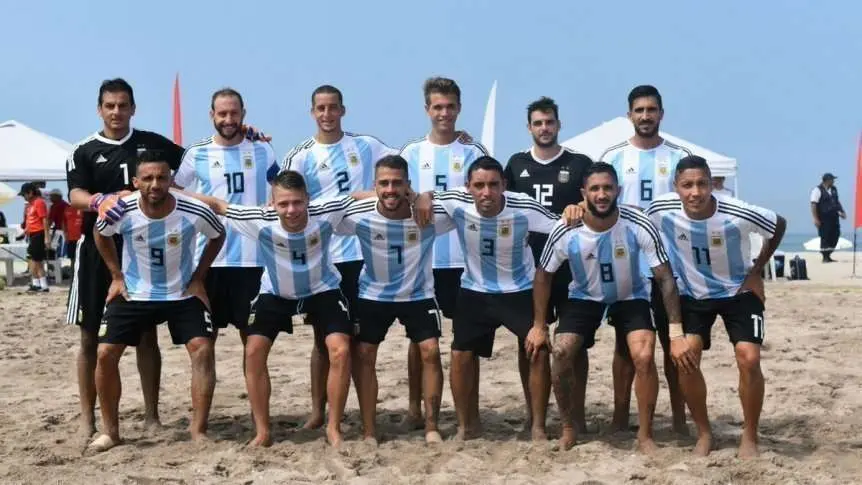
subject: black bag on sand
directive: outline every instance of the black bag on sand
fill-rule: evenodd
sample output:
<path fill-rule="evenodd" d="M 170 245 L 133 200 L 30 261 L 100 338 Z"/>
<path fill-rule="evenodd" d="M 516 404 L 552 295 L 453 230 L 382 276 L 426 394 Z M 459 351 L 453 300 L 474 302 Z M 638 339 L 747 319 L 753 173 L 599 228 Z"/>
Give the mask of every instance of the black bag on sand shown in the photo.
<path fill-rule="evenodd" d="M 807 274 L 807 270 L 806 261 L 798 256 L 796 256 L 790 260 L 790 265 L 789 263 L 790 270 L 788 278 L 791 280 L 808 280 Z"/>

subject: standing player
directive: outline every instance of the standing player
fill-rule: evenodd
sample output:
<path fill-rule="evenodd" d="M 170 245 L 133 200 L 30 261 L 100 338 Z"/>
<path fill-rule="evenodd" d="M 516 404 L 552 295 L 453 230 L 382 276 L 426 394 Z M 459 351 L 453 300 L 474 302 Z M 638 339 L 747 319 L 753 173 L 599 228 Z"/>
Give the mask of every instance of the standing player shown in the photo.
<path fill-rule="evenodd" d="M 439 205 L 434 209 L 444 216 L 435 218 L 434 226 L 419 227 L 413 219 L 408 194 L 410 187 L 407 162 L 399 155 L 389 155 L 378 161 L 375 168 L 375 198 L 361 201 L 349 210 L 338 231 L 358 235 L 365 264 L 359 279 L 358 317 L 359 321 L 358 345 L 353 373 L 358 376 L 358 392 L 365 439 L 376 440 L 376 414 L 378 387 L 376 372 L 377 349 L 396 318 L 405 327 L 408 339 L 419 346 L 422 362 L 422 393 L 425 403 L 425 421 L 426 443 L 442 442 L 438 427 L 443 381 L 439 344 L 441 317 L 434 296 L 432 265 L 432 254 L 435 237 L 455 227 Z"/>
<path fill-rule="evenodd" d="M 25 217 L 23 226 L 28 239 L 27 254 L 29 258 L 28 268 L 32 278 L 28 291 L 33 292 L 49 292 L 49 287 L 44 265 L 47 255 L 47 247 L 51 240 L 49 235 L 50 227 L 49 211 L 39 188 L 34 183 L 24 183 L 19 193 L 26 200 Z"/>
<path fill-rule="evenodd" d="M 431 129 L 428 135 L 408 143 L 401 149 L 401 155 L 407 162 L 413 191 L 420 192 L 458 188 L 465 186 L 465 175 L 474 161 L 480 157 L 487 155 L 487 151 L 481 144 L 469 141 L 470 137 L 456 130 L 456 122 L 461 109 L 461 90 L 454 80 L 435 76 L 425 81 L 423 88 L 426 113 L 431 120 Z M 435 239 L 433 269 L 436 299 L 444 316 L 454 318 L 457 297 L 464 266 L 464 258 L 459 244 L 454 234 L 444 234 Z M 407 423 L 417 427 L 422 425 L 421 412 L 421 359 L 418 345 L 410 343 L 408 357 L 409 403 Z M 478 420 L 478 393 L 473 396 L 472 410 L 476 413 L 474 418 Z M 478 372 L 478 357 L 473 368 Z M 478 373 L 475 377 L 478 383 Z"/>
<path fill-rule="evenodd" d="M 473 396 L 477 396 L 479 384 L 474 367 L 478 356 L 490 358 L 496 330 L 501 324 L 517 336 L 519 347 L 525 345 L 526 338 L 536 342 L 531 358 L 528 378 L 531 400 L 528 410 L 532 417 L 532 438 L 537 441 L 546 439 L 545 420 L 550 390 L 546 325 L 532 327 L 533 308 L 532 287 L 536 267 L 527 244 L 528 232 L 549 232 L 559 218 L 528 196 L 505 191 L 503 168 L 494 158 L 483 156 L 476 160 L 467 171 L 467 193 L 457 190 L 434 192 L 433 197 L 455 223 L 458 239 L 466 261 L 455 311 L 450 380 L 458 422 L 458 439 L 464 439 L 476 433 L 479 427 L 478 414 L 473 409 Z M 423 193 L 416 205 L 425 213 L 429 211 L 432 194 Z"/>
<path fill-rule="evenodd" d="M 191 382 L 192 416 L 190 427 L 192 439 L 205 439 L 209 412 L 215 384 L 215 366 L 213 346 L 213 331 L 204 284 L 208 268 L 224 243 L 224 227 L 212 211 L 199 201 L 169 191 L 172 182 L 171 169 L 160 151 L 146 151 L 139 155 L 133 182 L 137 191 L 123 198 L 125 208 L 123 217 L 117 222 L 101 219 L 96 226 L 95 243 L 110 272 L 112 279 L 107 295 L 105 313 L 99 329 L 98 362 L 96 372 L 96 381 L 102 418 L 103 434 L 89 445 L 96 451 L 104 451 L 120 444 L 119 425 L 119 403 L 121 392 L 119 361 L 127 345 L 138 345 L 143 328 L 149 330 L 167 320 L 174 345 L 185 345 L 191 359 L 192 377 Z M 199 232 L 209 240 L 197 267 L 192 266 Z M 121 266 L 113 236 L 123 238 L 124 246 Z"/>
<path fill-rule="evenodd" d="M 592 160 L 585 155 L 574 152 L 559 145 L 558 136 L 561 126 L 557 105 L 551 98 L 543 97 L 527 105 L 528 129 L 533 139 L 533 145 L 529 151 L 513 153 L 504 171 L 507 190 L 524 193 L 532 196 L 547 209 L 553 213 L 560 214 L 567 205 L 576 204 L 582 201 L 581 187 L 585 172 L 592 164 Z M 567 266 L 563 266 L 555 273 L 547 311 L 548 325 L 557 320 L 559 306 L 567 301 L 571 274 Z M 584 409 L 577 403 L 583 403 L 588 369 L 588 355 L 585 348 L 573 356 L 578 377 L 574 382 L 584 385 L 576 390 L 575 422 L 579 431 L 586 432 Z M 530 233 L 529 243 L 533 253 L 534 261 L 538 263 L 548 238 L 547 234 Z M 527 380 L 529 362 L 524 349 L 519 347 L 519 369 L 526 400 L 530 403 L 529 388 Z M 531 426 L 528 417 L 527 429 Z"/>
<path fill-rule="evenodd" d="M 634 127 L 635 133 L 632 138 L 609 148 L 601 155 L 600 160 L 612 164 L 620 179 L 620 203 L 646 209 L 654 198 L 673 191 L 673 173 L 679 160 L 691 154 L 687 149 L 663 139 L 660 135 L 660 123 L 664 114 L 661 94 L 654 86 L 642 85 L 632 89 L 628 96 L 628 116 Z M 664 351 L 664 371 L 668 384 L 670 396 L 674 431 L 681 434 L 689 434 L 685 422 L 685 405 L 679 389 L 675 366 L 670 358 L 667 333 L 668 317 L 662 303 L 661 292 L 656 282 L 652 280 L 651 302 L 658 336 Z M 635 376 L 635 369 L 625 345 L 619 345 L 624 341 L 619 334 L 613 364 L 614 386 L 614 407 L 613 428 L 620 430 L 628 428 L 632 384 Z M 645 278 L 652 278 L 649 269 L 642 265 L 641 272 Z"/>
<path fill-rule="evenodd" d="M 321 355 L 328 355 L 328 378 L 326 382 L 326 397 L 330 404 L 327 440 L 337 449 L 343 441 L 340 426 L 347 397 L 350 375 L 350 341 L 353 331 L 346 299 L 340 289 L 340 276 L 331 259 L 334 228 L 340 223 L 353 199 L 349 197 L 326 200 L 314 205 L 308 205 L 309 198 L 304 178 L 297 172 L 288 170 L 280 173 L 272 183 L 272 206 L 264 208 L 229 204 L 223 200 L 199 194 L 192 195 L 207 203 L 216 213 L 224 216 L 228 225 L 245 236 L 256 241 L 264 264 L 264 271 L 260 294 L 255 302 L 249 322 L 245 352 L 246 380 L 256 431 L 252 446 L 267 446 L 271 445 L 269 404 L 271 385 L 267 363 L 269 352 L 279 332 L 292 333 L 292 316 L 306 311 L 315 326 L 315 334 L 321 336 Z"/>
<path fill-rule="evenodd" d="M 341 121 L 346 113 L 342 93 L 335 86 L 323 85 L 314 90 L 311 97 L 311 115 L 317 125 L 317 134 L 297 145 L 286 157 L 281 170 L 292 170 L 301 174 L 306 181 L 308 194 L 312 201 L 322 198 L 332 198 L 370 189 L 372 185 L 374 163 L 384 156 L 398 152 L 371 136 L 354 134 L 343 131 Z M 358 289 L 358 278 L 363 265 L 357 238 L 335 235 L 331 243 L 332 259 L 341 276 L 341 289 L 351 308 L 355 308 Z M 312 349 L 311 364 L 312 413 L 304 427 L 308 429 L 317 428 L 323 424 L 326 404 L 326 382 L 328 359 L 319 352 L 326 349 L 323 343 L 323 335 L 315 332 L 315 344 Z M 351 311 L 351 316 L 355 319 L 355 312 Z M 315 331 L 322 327 L 315 325 Z"/>
<path fill-rule="evenodd" d="M 197 192 L 225 200 L 232 204 L 259 206 L 266 204 L 270 193 L 268 181 L 274 178 L 279 168 L 272 148 L 267 142 L 246 140 L 241 129 L 245 115 L 244 103 L 240 93 L 230 88 L 223 88 L 212 94 L 210 115 L 216 134 L 190 146 L 186 151 L 174 179 L 176 186 L 189 187 L 196 181 Z M 225 244 L 208 273 L 206 287 L 211 306 L 213 322 L 216 328 L 226 328 L 230 322 L 238 329 L 244 346 L 252 300 L 258 295 L 263 272 L 262 263 L 255 241 L 244 237 L 228 225 Z"/>
<path fill-rule="evenodd" d="M 721 316 L 734 349 L 739 373 L 739 393 L 743 411 L 743 430 L 739 448 L 740 458 L 751 458 L 758 455 L 758 424 L 763 402 L 765 384 L 760 365 L 760 351 L 764 336 L 764 291 L 761 273 L 783 238 L 786 227 L 786 220 L 774 212 L 727 196 L 715 196 L 712 192 L 710 168 L 702 157 L 691 156 L 681 159 L 675 170 L 675 192 L 659 197 L 649 207 L 647 214 L 660 229 L 680 281 L 682 324 L 671 324 L 669 331 L 672 357 L 678 366 L 681 389 L 698 430 L 698 438 L 694 453 L 706 456 L 711 450 L 712 438 L 706 403 L 707 388 L 700 367 L 702 352 L 711 346 L 711 329 L 717 315 Z M 750 234 L 758 234 L 767 240 L 753 264 L 750 259 Z"/>
<path fill-rule="evenodd" d="M 679 295 L 659 233 L 646 216 L 633 207 L 617 207 L 619 191 L 616 172 L 609 164 L 599 162 L 590 167 L 584 180 L 583 194 L 587 207 L 582 223 L 570 228 L 561 222 L 551 233 L 535 278 L 534 299 L 534 326 L 545 325 L 547 304 L 552 290 L 552 274 L 567 261 L 573 276 L 567 300 L 560 307 L 560 319 L 553 346 L 553 383 L 563 429 L 560 446 L 567 450 L 575 444 L 577 433 L 574 411 L 576 407 L 584 408 L 583 394 L 574 395 L 581 387 L 573 367 L 573 356 L 582 348 L 593 347 L 595 334 L 606 312 L 618 332 L 623 335 L 636 369 L 636 388 L 639 414 L 638 446 L 643 453 L 651 454 L 657 449 L 652 436 L 652 422 L 658 391 L 658 378 L 654 359 L 655 333 L 650 310 L 650 290 L 640 273 L 641 262 L 645 262 L 652 270 L 660 286 L 665 305 L 673 322 L 680 322 Z"/>

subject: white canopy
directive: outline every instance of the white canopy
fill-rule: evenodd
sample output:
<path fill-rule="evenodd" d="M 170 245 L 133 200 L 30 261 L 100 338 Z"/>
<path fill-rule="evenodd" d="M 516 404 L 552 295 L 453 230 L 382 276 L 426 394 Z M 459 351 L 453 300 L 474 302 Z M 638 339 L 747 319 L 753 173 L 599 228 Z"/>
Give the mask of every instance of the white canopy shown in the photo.
<path fill-rule="evenodd" d="M 15 180 L 37 181 L 66 180 L 65 162 L 73 147 L 70 143 L 40 132 L 16 121 L 11 120 L 0 123 L 0 181 Z"/>
<path fill-rule="evenodd" d="M 618 117 L 560 143 L 564 146 L 585 154 L 596 161 L 601 156 L 605 149 L 630 138 L 634 135 L 634 129 L 630 120 L 624 117 Z M 728 177 L 735 176 L 737 171 L 737 163 L 736 159 L 712 151 L 683 139 L 661 131 L 660 134 L 664 139 L 688 149 L 693 153 L 706 159 L 714 176 L 723 176 Z"/>

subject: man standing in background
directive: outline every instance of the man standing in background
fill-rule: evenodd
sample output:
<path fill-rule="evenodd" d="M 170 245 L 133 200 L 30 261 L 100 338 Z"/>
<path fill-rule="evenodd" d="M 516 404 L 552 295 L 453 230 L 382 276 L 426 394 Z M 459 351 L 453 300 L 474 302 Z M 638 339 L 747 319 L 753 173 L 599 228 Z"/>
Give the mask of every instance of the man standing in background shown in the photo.
<path fill-rule="evenodd" d="M 814 224 L 817 228 L 819 237 L 823 263 L 835 262 L 831 256 L 840 236 L 840 218 L 847 218 L 839 199 L 837 189 L 834 185 L 835 176 L 828 172 L 823 175 L 821 184 L 814 188 L 810 195 L 811 210 Z"/>
<path fill-rule="evenodd" d="M 27 254 L 29 258 L 28 265 L 32 280 L 28 292 L 48 292 L 49 288 L 46 275 L 43 266 L 46 256 L 49 231 L 49 222 L 47 206 L 38 187 L 32 183 L 24 183 L 19 194 L 26 200 L 24 228 L 28 241 Z"/>

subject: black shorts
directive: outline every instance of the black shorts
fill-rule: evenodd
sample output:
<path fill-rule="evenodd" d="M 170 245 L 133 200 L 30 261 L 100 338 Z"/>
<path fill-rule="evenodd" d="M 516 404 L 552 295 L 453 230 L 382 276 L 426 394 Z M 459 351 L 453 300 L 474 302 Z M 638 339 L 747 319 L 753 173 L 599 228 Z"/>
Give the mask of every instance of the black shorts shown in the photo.
<path fill-rule="evenodd" d="M 454 319 L 456 312 L 458 297 L 461 284 L 461 278 L 464 270 L 461 268 L 442 268 L 433 270 L 435 298 L 442 313 L 446 318 Z"/>
<path fill-rule="evenodd" d="M 110 284 L 111 276 L 94 243 L 92 235 L 85 235 L 79 240 L 72 281 L 67 302 L 67 323 L 80 325 L 85 331 L 96 334 L 99 330 L 105 306 L 105 301 Z M 122 260 L 122 239 L 119 235 L 113 238 L 117 246 L 118 259 Z"/>
<path fill-rule="evenodd" d="M 533 307 L 532 290 L 510 293 L 483 293 L 461 288 L 458 296 L 456 313 L 453 322 L 453 338 L 452 349 L 459 351 L 471 351 L 481 357 L 489 358 L 492 353 L 496 329 L 502 325 L 516 335 L 521 343 L 525 339 L 532 325 L 533 317 Z"/>
<path fill-rule="evenodd" d="M 213 321 L 216 328 L 225 328 L 230 324 L 241 330 L 247 328 L 251 307 L 251 302 L 259 294 L 263 268 L 257 267 L 212 267 L 208 272 L 205 284 L 207 295 L 210 301 Z"/>
<path fill-rule="evenodd" d="M 45 261 L 47 252 L 45 242 L 45 236 L 44 232 L 40 232 L 36 233 L 32 233 L 28 235 L 29 240 L 27 250 L 27 254 L 30 259 L 35 262 L 40 262 Z"/>
<path fill-rule="evenodd" d="M 75 262 L 77 253 L 78 241 L 65 241 L 65 256 Z"/>
<path fill-rule="evenodd" d="M 341 276 L 340 288 L 343 295 L 347 300 L 349 309 L 355 308 L 358 300 L 359 287 L 358 280 L 365 261 L 353 261 L 338 263 L 334 264 Z M 351 319 L 355 324 L 356 320 L 356 312 L 351 310 Z"/>
<path fill-rule="evenodd" d="M 274 342 L 279 332 L 293 333 L 292 316 L 301 313 L 308 313 L 314 326 L 319 326 L 324 336 L 334 333 L 342 333 L 353 336 L 354 325 L 350 318 L 348 303 L 340 290 L 331 290 L 296 300 L 283 298 L 269 294 L 260 294 L 252 306 L 252 311 L 246 331 L 247 335 L 258 335 L 266 337 Z"/>
<path fill-rule="evenodd" d="M 574 333 L 580 335 L 584 340 L 583 348 L 590 349 L 595 343 L 595 333 L 600 326 L 606 310 L 609 324 L 614 325 L 618 346 L 623 345 L 627 347 L 626 340 L 628 333 L 637 330 L 654 330 L 649 302 L 642 299 L 619 301 L 610 305 L 599 302 L 586 300 L 568 300 L 561 308 L 560 320 L 555 333 Z"/>
<path fill-rule="evenodd" d="M 142 333 L 153 328 L 160 323 L 167 321 L 172 340 L 175 345 L 183 345 L 198 337 L 213 338 L 214 330 L 209 312 L 201 301 L 196 298 L 172 301 L 127 301 L 120 296 L 111 301 L 106 307 L 98 332 L 99 343 L 121 344 L 136 346 L 139 342 Z"/>
<path fill-rule="evenodd" d="M 711 329 L 716 320 L 716 316 L 722 316 L 730 340 L 734 345 L 739 342 L 750 342 L 758 345 L 762 345 L 765 330 L 764 321 L 764 305 L 758 297 L 749 291 L 729 298 L 696 300 L 687 296 L 680 297 L 684 331 L 688 334 L 696 334 L 701 336 L 704 345 L 703 349 L 708 350 L 711 346 Z"/>
<path fill-rule="evenodd" d="M 407 336 L 415 344 L 431 338 L 439 338 L 441 334 L 441 321 L 442 317 L 435 301 L 430 299 L 408 302 L 385 302 L 363 299 L 359 299 L 357 310 L 359 323 L 359 331 L 357 337 L 360 342 L 378 345 L 384 340 L 389 328 L 397 318 L 405 328 Z"/>

